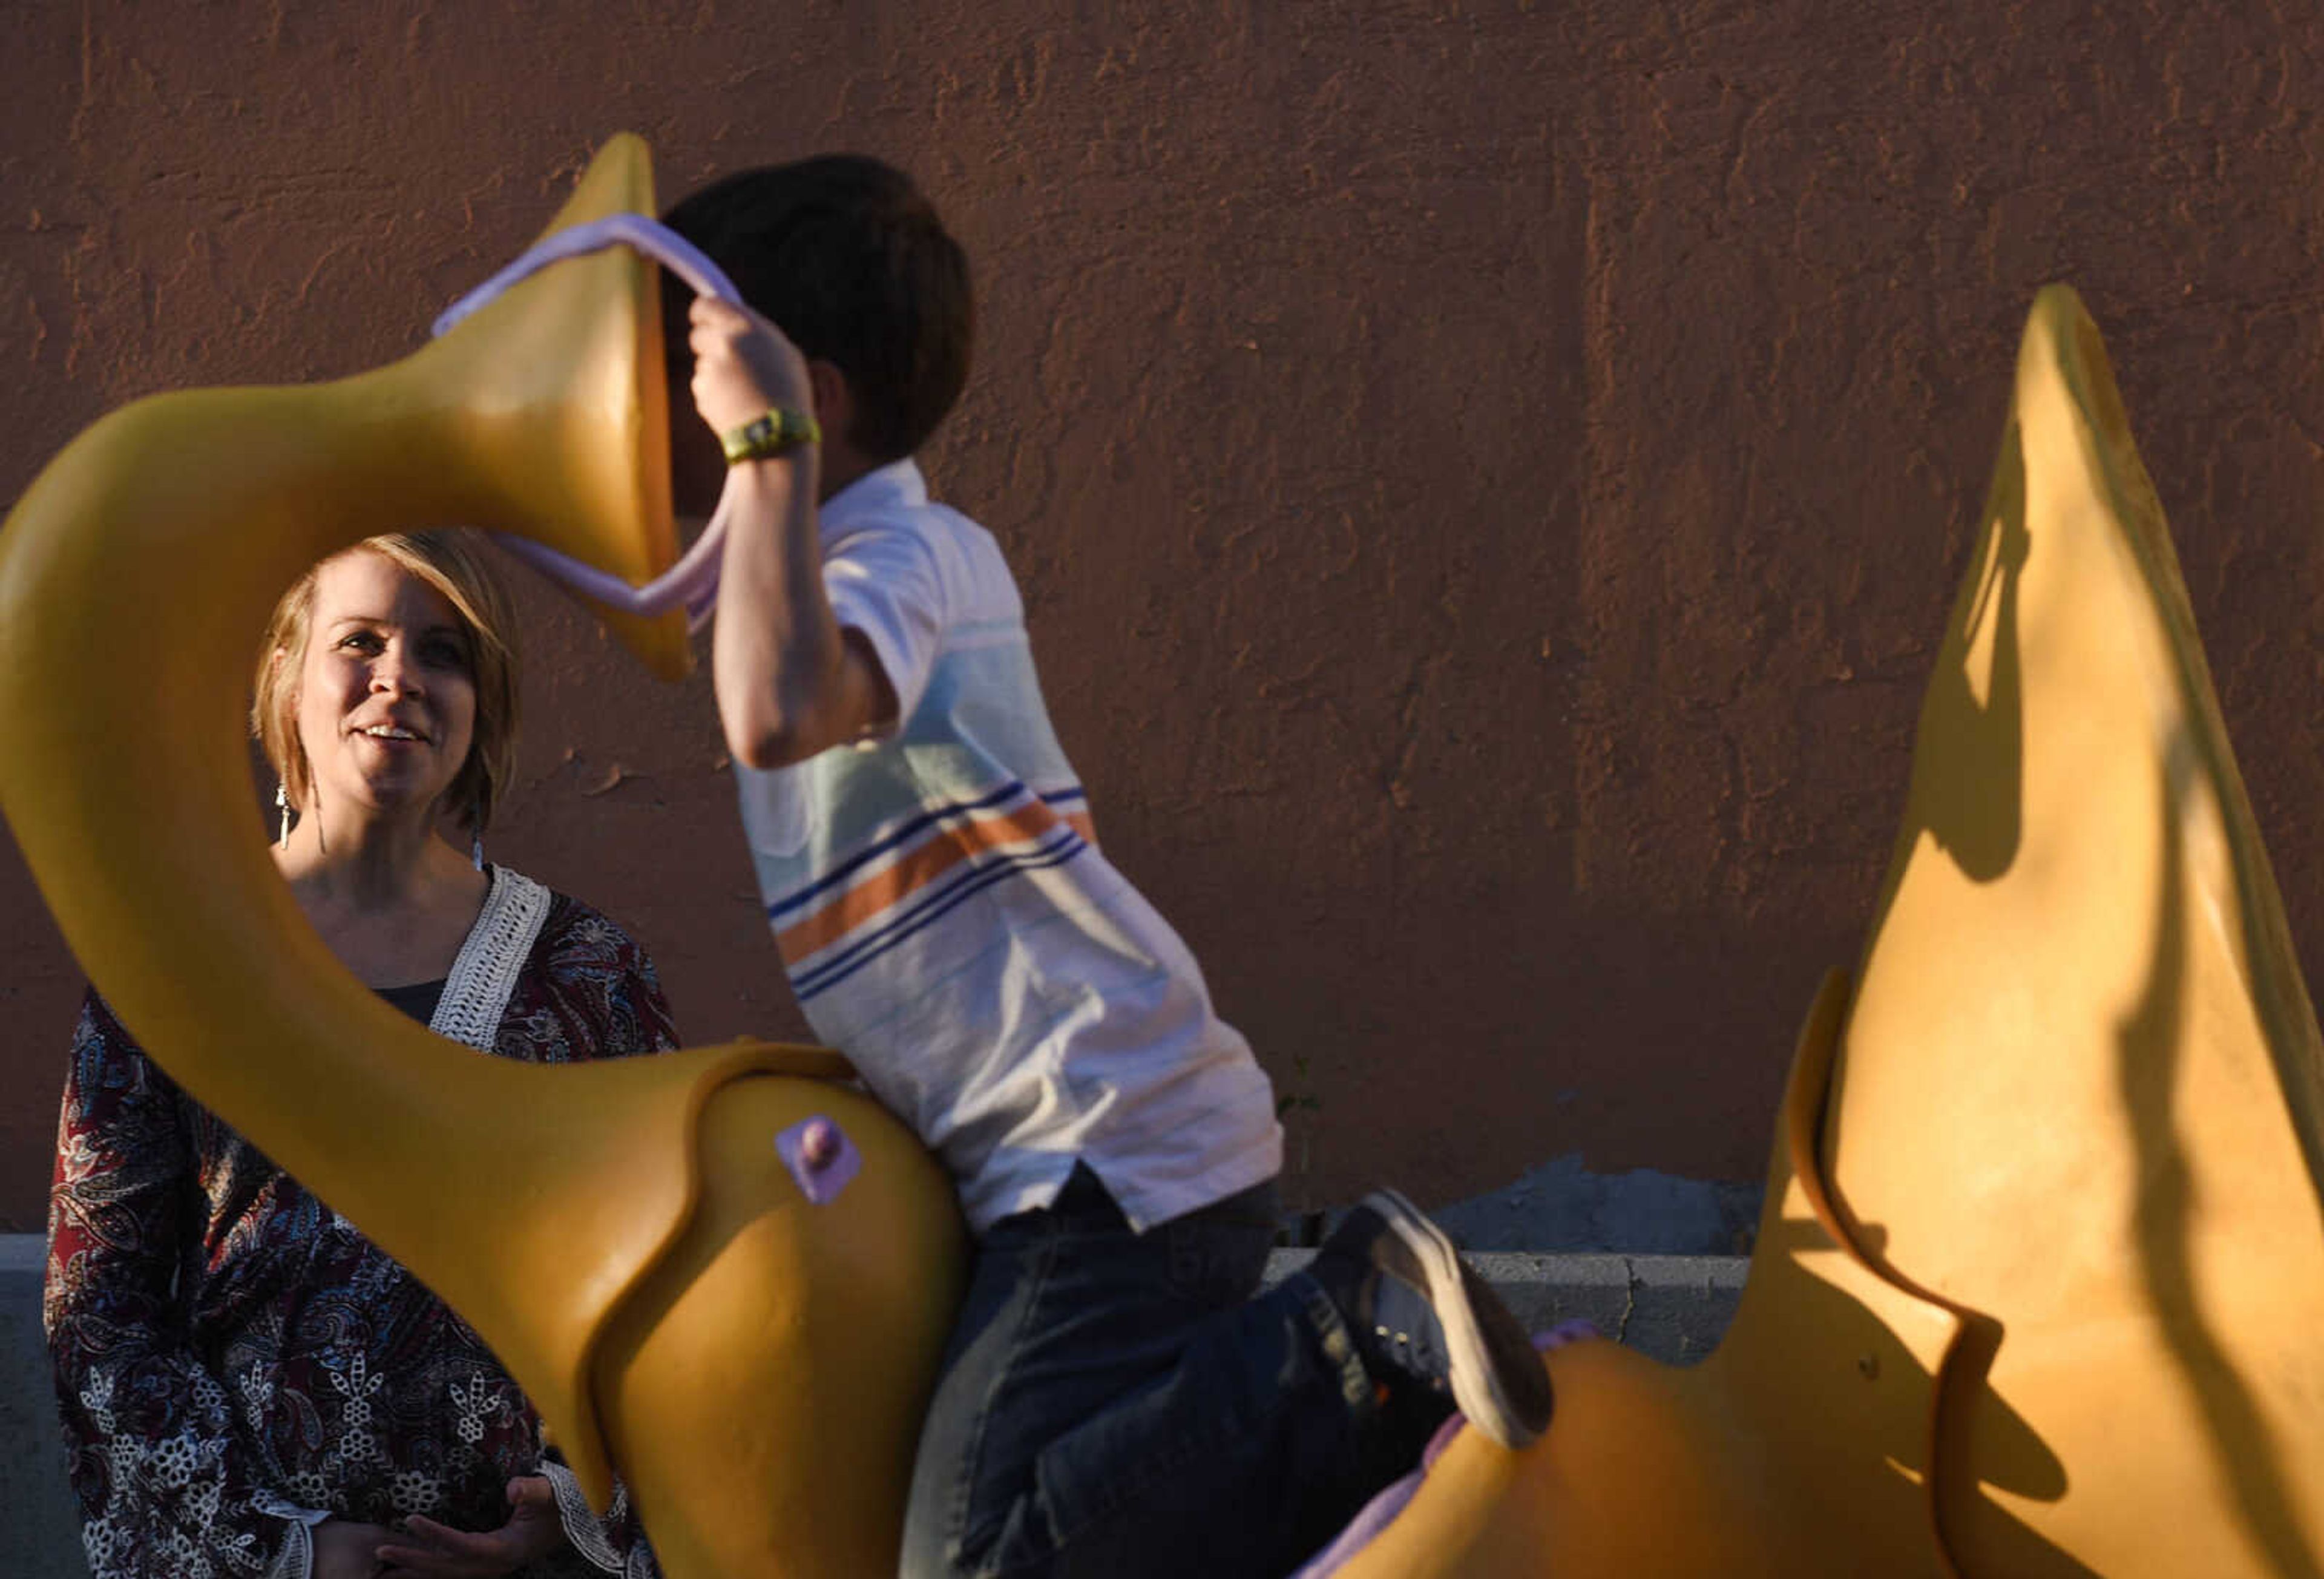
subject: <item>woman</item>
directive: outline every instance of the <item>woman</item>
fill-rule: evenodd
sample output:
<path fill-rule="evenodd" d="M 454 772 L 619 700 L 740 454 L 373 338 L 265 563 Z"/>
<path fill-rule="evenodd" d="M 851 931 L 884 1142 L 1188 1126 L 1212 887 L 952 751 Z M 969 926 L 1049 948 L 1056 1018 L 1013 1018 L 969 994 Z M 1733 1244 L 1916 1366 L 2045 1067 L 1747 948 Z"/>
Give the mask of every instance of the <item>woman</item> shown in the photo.
<path fill-rule="evenodd" d="M 52 1190 L 45 1317 L 94 1579 L 412 1575 L 652 1574 L 652 1557 L 622 1508 L 603 1525 L 590 1515 L 569 1471 L 544 1455 L 538 1417 L 468 1327 L 351 1226 L 181 1092 L 143 1054 L 92 991 L 75 1036 Z M 262 648 L 252 725 L 278 776 L 281 825 L 274 858 L 309 920 L 347 968 L 400 1009 L 446 1035 L 504 1057 L 551 1063 L 665 1050 L 678 1043 L 652 966 L 634 943 L 595 910 L 482 859 L 481 838 L 512 771 L 518 688 L 509 601 L 476 548 L 460 532 L 375 538 L 318 566 L 283 596 Z M 465 854 L 438 834 L 448 822 L 466 837 Z"/>

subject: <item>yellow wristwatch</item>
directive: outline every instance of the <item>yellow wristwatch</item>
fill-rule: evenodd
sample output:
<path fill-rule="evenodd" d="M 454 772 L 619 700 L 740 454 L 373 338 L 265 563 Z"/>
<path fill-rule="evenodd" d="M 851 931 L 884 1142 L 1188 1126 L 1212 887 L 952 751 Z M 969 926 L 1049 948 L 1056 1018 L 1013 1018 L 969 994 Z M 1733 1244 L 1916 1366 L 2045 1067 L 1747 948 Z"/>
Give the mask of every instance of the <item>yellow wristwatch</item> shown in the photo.
<path fill-rule="evenodd" d="M 779 456 L 802 444 L 820 443 L 820 429 L 812 414 L 786 408 L 773 408 L 765 414 L 723 434 L 720 439 L 729 466 Z"/>

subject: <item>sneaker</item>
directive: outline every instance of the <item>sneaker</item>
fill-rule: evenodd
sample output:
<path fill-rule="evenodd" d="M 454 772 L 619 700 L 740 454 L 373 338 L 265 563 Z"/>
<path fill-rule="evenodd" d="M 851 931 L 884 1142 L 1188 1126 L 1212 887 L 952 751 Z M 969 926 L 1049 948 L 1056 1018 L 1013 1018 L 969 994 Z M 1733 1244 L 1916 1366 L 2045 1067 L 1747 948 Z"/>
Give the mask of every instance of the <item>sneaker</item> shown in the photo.
<path fill-rule="evenodd" d="M 1416 1387 L 1430 1397 L 1445 1398 L 1491 1439 L 1508 1448 L 1522 1447 L 1537 1438 L 1549 1423 L 1554 1403 L 1549 1377 L 1527 1334 L 1493 1292 L 1461 1259 L 1449 1237 L 1399 1193 L 1384 1188 L 1370 1195 L 1343 1219 L 1307 1268 L 1345 1319 L 1368 1373 L 1395 1399 Z"/>

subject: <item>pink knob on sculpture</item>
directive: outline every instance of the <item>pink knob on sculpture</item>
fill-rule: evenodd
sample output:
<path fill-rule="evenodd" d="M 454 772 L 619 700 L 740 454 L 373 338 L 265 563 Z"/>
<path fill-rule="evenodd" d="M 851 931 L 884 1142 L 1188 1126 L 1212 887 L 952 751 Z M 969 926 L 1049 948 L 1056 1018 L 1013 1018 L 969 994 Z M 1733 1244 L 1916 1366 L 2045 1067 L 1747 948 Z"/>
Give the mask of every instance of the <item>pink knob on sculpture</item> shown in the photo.
<path fill-rule="evenodd" d="M 841 1136 L 836 1125 L 828 1119 L 818 1118 L 809 1124 L 801 1138 L 801 1157 L 808 1168 L 817 1170 L 827 1168 L 838 1159 L 841 1146 Z"/>
<path fill-rule="evenodd" d="M 818 1114 L 804 1118 L 785 1129 L 775 1139 L 776 1149 L 794 1181 L 809 1204 L 823 1205 L 835 1199 L 862 1168 L 862 1158 L 838 1121 L 827 1115 Z"/>

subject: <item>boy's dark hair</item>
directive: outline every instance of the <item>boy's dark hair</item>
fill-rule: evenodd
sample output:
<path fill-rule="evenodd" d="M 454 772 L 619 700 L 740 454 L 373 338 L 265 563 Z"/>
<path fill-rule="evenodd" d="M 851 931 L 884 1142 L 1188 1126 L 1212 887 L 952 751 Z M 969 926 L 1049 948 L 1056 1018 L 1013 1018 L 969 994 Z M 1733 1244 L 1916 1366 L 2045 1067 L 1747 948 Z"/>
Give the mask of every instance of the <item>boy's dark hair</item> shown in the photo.
<path fill-rule="evenodd" d="M 669 210 L 664 221 L 720 264 L 753 308 L 775 322 L 808 358 L 831 362 L 845 375 L 855 408 L 849 440 L 876 464 L 899 459 L 918 451 L 956 401 L 968 375 L 973 325 L 967 257 L 907 175 L 878 160 L 861 155 L 831 155 L 737 172 L 693 193 Z M 664 325 L 673 373 L 687 370 L 686 288 L 664 277 Z"/>

